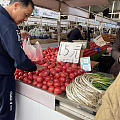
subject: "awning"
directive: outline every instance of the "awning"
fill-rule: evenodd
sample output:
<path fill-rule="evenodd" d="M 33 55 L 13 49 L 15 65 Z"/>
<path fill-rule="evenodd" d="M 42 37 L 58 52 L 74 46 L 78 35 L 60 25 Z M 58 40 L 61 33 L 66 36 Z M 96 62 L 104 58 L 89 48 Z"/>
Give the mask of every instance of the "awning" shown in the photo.
<path fill-rule="evenodd" d="M 61 5 L 61 9 L 63 12 L 63 9 L 66 9 L 68 7 L 77 7 L 75 8 L 80 7 L 92 5 L 103 5 L 108 4 L 108 0 L 33 0 L 35 4 L 35 5 L 46 8 L 57 11 L 59 11 L 59 2 L 63 3 Z"/>

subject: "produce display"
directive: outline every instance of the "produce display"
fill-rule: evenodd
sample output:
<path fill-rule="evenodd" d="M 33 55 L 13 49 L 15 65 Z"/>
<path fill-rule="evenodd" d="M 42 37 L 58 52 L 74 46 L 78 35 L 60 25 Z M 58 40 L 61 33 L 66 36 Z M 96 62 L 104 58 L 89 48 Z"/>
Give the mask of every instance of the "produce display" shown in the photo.
<path fill-rule="evenodd" d="M 83 57 L 91 56 L 100 52 L 108 48 L 110 46 L 108 44 L 101 47 L 100 47 L 93 42 L 89 42 L 88 45 L 89 43 L 90 48 L 84 49 L 83 52 Z"/>
<path fill-rule="evenodd" d="M 78 66 L 77 64 L 73 63 L 65 63 L 61 61 L 62 62 L 57 62 L 56 60 L 57 58 L 58 48 L 47 48 L 46 50 L 42 50 L 43 54 L 43 59 L 39 62 L 36 63 L 44 66 L 44 68 L 38 71 L 34 72 L 20 71 L 22 70 L 17 69 L 15 73 L 14 74 L 16 79 L 20 80 L 26 83 L 43 89 L 58 95 L 59 94 L 64 91 L 66 90 L 66 86 L 74 81 L 74 78 L 83 74 L 85 71 Z"/>
<path fill-rule="evenodd" d="M 114 79 L 110 78 L 104 76 L 97 73 L 88 73 L 83 70 L 79 65 L 80 64 L 72 63 L 67 63 L 60 61 L 59 63 L 57 60 L 57 56 L 59 48 L 49 48 L 49 46 L 46 50 L 42 50 L 43 57 L 41 61 L 34 63 L 45 66 L 41 69 L 41 70 L 33 72 L 21 71 L 23 70 L 16 69 L 16 72 L 14 73 L 15 77 L 15 79 L 44 90 L 48 90 L 47 91 L 56 95 L 60 95 L 61 93 L 66 91 L 66 96 L 71 100 L 79 103 L 86 106 L 96 109 L 98 109 L 101 104 L 101 100 L 105 90 L 112 84 L 113 80 Z M 84 53 L 83 52 L 83 56 L 90 56 L 99 52 L 107 48 L 110 45 L 106 45 L 102 47 L 97 46 L 95 43 L 91 42 L 89 42 L 90 49 L 83 49 Z"/>
<path fill-rule="evenodd" d="M 45 29 L 39 27 L 37 28 L 36 26 L 35 28 L 30 30 L 29 33 L 32 38 L 36 38 L 45 39 L 49 38 L 49 34 L 45 31 Z"/>
<path fill-rule="evenodd" d="M 102 34 L 102 39 L 103 37 L 104 41 L 109 42 L 115 42 L 115 40 L 116 36 L 111 34 Z"/>
<path fill-rule="evenodd" d="M 103 89 L 104 90 L 105 90 L 110 86 L 113 81 L 113 79 L 111 78 L 106 77 L 97 73 L 86 73 L 80 76 L 76 77 L 74 81 L 66 87 L 66 94 L 68 98 L 69 99 L 73 101 L 75 101 L 83 105 L 96 109 L 98 109 L 101 104 L 101 100 L 104 93 Z M 98 88 L 100 89 L 97 89 Z"/>
<path fill-rule="evenodd" d="M 105 90 L 111 85 L 114 80 L 113 78 L 107 77 L 98 73 L 89 73 L 87 76 L 88 80 L 90 80 L 90 81 L 94 87 L 98 88 L 100 90 Z"/>

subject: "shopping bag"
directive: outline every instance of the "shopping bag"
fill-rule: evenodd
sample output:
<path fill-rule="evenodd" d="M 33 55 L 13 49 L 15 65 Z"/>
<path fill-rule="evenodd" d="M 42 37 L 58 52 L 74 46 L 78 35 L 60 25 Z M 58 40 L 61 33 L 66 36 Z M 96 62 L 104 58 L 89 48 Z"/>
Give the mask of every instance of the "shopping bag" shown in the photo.
<path fill-rule="evenodd" d="M 30 59 L 33 61 L 38 61 L 42 60 L 43 56 L 42 54 L 42 50 L 41 46 L 38 41 L 34 44 L 36 45 L 31 45 L 30 40 L 24 40 L 23 43 L 23 49 L 25 53 L 29 58 Z"/>

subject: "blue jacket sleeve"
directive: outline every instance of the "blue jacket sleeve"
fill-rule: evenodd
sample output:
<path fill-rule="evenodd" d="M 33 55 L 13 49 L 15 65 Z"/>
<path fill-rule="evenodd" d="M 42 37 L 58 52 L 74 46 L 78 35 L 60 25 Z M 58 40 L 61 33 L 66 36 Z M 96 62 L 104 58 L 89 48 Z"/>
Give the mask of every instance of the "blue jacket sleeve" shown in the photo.
<path fill-rule="evenodd" d="M 28 71 L 33 72 L 31 71 L 36 71 L 37 68 L 35 64 L 33 63 L 32 62 L 25 54 L 20 44 L 18 36 L 16 32 L 16 29 L 12 26 L 14 25 L 9 25 L 9 26 L 4 34 L 2 42 L 4 48 L 9 55 L 14 61 L 14 65 L 15 67 L 24 71 Z"/>

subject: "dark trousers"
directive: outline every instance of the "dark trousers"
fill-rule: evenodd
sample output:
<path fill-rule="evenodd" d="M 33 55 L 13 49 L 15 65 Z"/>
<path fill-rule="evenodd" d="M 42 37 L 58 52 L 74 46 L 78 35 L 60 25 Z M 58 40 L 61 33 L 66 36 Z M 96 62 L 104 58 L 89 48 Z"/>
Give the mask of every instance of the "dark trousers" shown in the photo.
<path fill-rule="evenodd" d="M 15 81 L 14 76 L 11 76 L 7 75 L 9 76 L 4 75 L 0 75 L 0 120 L 14 120 L 15 116 Z"/>

